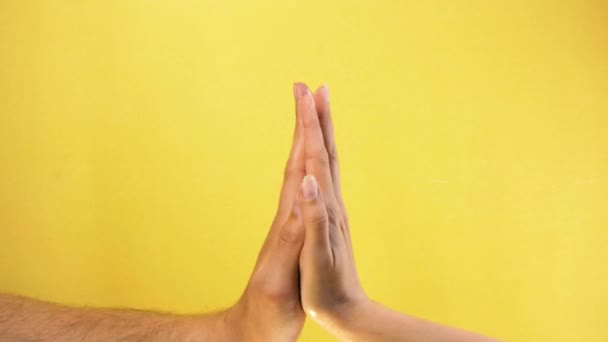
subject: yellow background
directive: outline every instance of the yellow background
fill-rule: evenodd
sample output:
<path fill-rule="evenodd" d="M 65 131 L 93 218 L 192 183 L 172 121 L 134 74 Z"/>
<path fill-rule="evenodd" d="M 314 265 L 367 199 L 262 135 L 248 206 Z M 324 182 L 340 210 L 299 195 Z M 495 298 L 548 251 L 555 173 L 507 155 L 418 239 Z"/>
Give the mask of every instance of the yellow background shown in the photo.
<path fill-rule="evenodd" d="M 303 80 L 315 87 L 327 81 L 331 92 L 343 173 L 343 183 L 360 274 L 368 295 L 399 310 L 514 341 L 608 341 L 608 289 L 608 35 L 608 4 L 603 0 L 523 1 L 211 1 L 36 1 L 0 0 L 0 290 L 78 305 L 127 306 L 185 312 L 214 310 L 231 305 L 243 290 L 274 213 L 293 126 L 292 81 Z M 308 321 L 302 341 L 331 341 L 331 337 Z"/>

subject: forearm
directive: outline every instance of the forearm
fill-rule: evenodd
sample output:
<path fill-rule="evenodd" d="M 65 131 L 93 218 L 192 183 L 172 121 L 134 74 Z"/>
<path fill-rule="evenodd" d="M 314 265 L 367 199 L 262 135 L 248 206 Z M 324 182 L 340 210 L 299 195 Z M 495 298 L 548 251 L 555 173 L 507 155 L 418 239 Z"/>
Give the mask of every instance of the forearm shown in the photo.
<path fill-rule="evenodd" d="M 422 341 L 479 342 L 488 342 L 497 340 L 466 331 L 446 326 L 391 310 L 378 303 L 369 301 L 352 310 L 341 319 L 335 322 L 333 328 L 335 335 L 342 340 L 355 342 L 362 341 L 370 342 L 393 341 L 407 341 L 418 342 Z"/>
<path fill-rule="evenodd" d="M 26 298 L 0 294 L 0 341 L 20 342 L 24 341 L 80 341 L 92 342 L 101 341 L 162 341 L 166 342 L 177 341 L 210 341 L 223 340 L 224 329 L 223 322 L 223 314 L 199 316 L 183 316 L 131 310 L 109 309 L 74 308 L 42 302 Z"/>

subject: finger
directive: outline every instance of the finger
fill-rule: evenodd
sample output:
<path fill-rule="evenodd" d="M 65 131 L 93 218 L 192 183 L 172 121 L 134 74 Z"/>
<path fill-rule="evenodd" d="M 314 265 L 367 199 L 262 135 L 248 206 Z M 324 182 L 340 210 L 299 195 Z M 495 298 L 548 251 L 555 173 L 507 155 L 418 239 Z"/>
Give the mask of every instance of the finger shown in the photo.
<path fill-rule="evenodd" d="M 313 175 L 308 175 L 303 178 L 300 193 L 300 204 L 302 219 L 305 231 L 305 244 L 310 244 L 314 251 L 313 255 L 319 257 L 324 256 L 329 257 L 333 264 L 333 260 L 329 236 L 329 219 L 325 203 L 323 197 L 316 179 Z"/>
<path fill-rule="evenodd" d="M 305 175 L 304 164 L 304 151 L 303 128 L 301 115 L 298 110 L 298 100 L 307 89 L 305 84 L 297 82 L 293 86 L 293 93 L 295 104 L 295 126 L 292 147 L 284 171 L 284 177 L 277 210 L 273 223 L 260 251 L 256 264 L 264 263 L 268 259 L 270 250 L 278 238 L 282 225 L 285 224 L 294 208 L 294 203 L 297 199 L 297 195 L 300 181 Z"/>
<path fill-rule="evenodd" d="M 304 141 L 304 150 L 305 168 L 306 174 L 314 176 L 318 182 L 320 190 L 327 201 L 331 202 L 335 201 L 328 155 L 325 147 L 323 135 L 315 107 L 313 96 L 308 90 L 302 97 L 298 104 L 300 113 L 302 117 Z"/>
<path fill-rule="evenodd" d="M 296 103 L 296 120 L 291 151 L 284 170 L 284 178 L 279 203 L 278 213 L 277 217 L 281 219 L 281 223 L 286 219 L 293 208 L 293 204 L 297 196 L 297 191 L 299 182 L 305 174 L 304 159 L 304 149 L 303 130 L 301 116 L 298 109 L 298 102 L 300 97 L 307 89 L 306 85 L 302 83 L 294 83 L 293 89 L 294 91 L 294 99 Z"/>
<path fill-rule="evenodd" d="M 314 95 L 316 108 L 323 133 L 324 141 L 328 155 L 335 197 L 341 211 L 343 220 L 347 223 L 342 227 L 346 227 L 342 231 L 348 251 L 353 259 L 352 245 L 348 223 L 348 218 L 344 204 L 341 190 L 341 186 L 339 162 L 334 132 L 333 121 L 331 117 L 331 113 L 328 87 L 325 85 L 316 90 Z M 330 231 L 330 238 L 332 237 Z"/>
<path fill-rule="evenodd" d="M 285 223 L 281 227 L 278 233 L 278 237 L 274 243 L 270 255 L 271 263 L 273 264 L 272 271 L 275 275 L 274 278 L 281 279 L 290 283 L 296 280 L 299 270 L 299 259 L 305 235 L 304 227 L 300 215 L 299 210 L 294 210 Z"/>
<path fill-rule="evenodd" d="M 335 140 L 334 129 L 331 114 L 328 88 L 326 84 L 317 89 L 314 95 L 315 103 L 322 131 L 325 146 L 328 156 L 334 191 L 335 196 L 339 204 L 343 206 L 341 190 L 340 174 L 337 150 Z"/>

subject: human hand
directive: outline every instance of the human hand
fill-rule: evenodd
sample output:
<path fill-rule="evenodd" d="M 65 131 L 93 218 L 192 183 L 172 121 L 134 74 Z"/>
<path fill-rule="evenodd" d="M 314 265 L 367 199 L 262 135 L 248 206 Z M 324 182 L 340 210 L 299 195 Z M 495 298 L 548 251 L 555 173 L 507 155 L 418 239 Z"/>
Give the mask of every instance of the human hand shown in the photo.
<path fill-rule="evenodd" d="M 348 220 L 341 194 L 339 168 L 327 87 L 320 87 L 313 96 L 309 91 L 305 93 L 298 103 L 299 112 L 302 118 L 304 142 L 305 169 L 307 176 L 303 179 L 300 194 L 300 204 L 305 230 L 305 239 L 300 258 L 301 288 L 302 305 L 306 313 L 319 324 L 333 333 L 351 313 L 356 312 L 355 307 L 365 304 L 369 301 L 361 286 L 357 275 L 350 236 Z"/>
<path fill-rule="evenodd" d="M 369 299 L 360 284 L 356 270 L 351 241 L 348 220 L 341 194 L 339 169 L 327 88 L 321 87 L 313 95 L 308 92 L 298 102 L 299 110 L 302 120 L 304 143 L 305 176 L 302 182 L 299 197 L 302 221 L 305 227 L 305 239 L 300 257 L 301 295 L 302 305 L 306 314 L 335 336 L 342 340 L 355 341 L 472 341 L 486 342 L 495 340 L 477 334 L 449 327 L 394 311 Z"/>
<path fill-rule="evenodd" d="M 305 314 L 300 304 L 299 265 L 300 252 L 304 241 L 304 231 L 299 215 L 297 202 L 300 183 L 305 174 L 304 165 L 304 148 L 301 106 L 299 99 L 304 92 L 309 90 L 304 84 L 296 83 L 294 87 L 294 95 L 296 102 L 296 122 L 292 148 L 285 170 L 283 183 L 277 212 L 266 239 L 258 257 L 254 270 L 244 293 L 236 305 L 224 314 L 227 327 L 227 339 L 238 341 L 289 341 L 296 340 L 304 326 Z"/>

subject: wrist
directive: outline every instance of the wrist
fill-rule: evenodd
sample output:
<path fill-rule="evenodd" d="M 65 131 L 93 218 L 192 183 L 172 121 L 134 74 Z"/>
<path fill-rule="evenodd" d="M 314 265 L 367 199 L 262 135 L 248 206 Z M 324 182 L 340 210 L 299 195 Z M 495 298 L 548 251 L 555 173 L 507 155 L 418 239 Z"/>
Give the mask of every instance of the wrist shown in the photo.
<path fill-rule="evenodd" d="M 347 336 L 351 336 L 353 331 L 357 331 L 361 325 L 373 315 L 379 305 L 365 296 L 335 304 L 330 307 L 310 308 L 306 311 L 308 316 L 323 328 L 335 336 L 342 340 L 348 340 Z"/>
<path fill-rule="evenodd" d="M 340 340 L 347 341 L 366 341 L 368 334 L 383 330 L 382 326 L 383 322 L 387 316 L 387 308 L 381 304 L 366 297 L 342 308 L 339 313 L 332 316 L 330 325 L 327 328 L 332 334 Z"/>
<path fill-rule="evenodd" d="M 186 324 L 186 341 L 198 342 L 217 341 L 239 341 L 235 333 L 235 327 L 230 316 L 230 310 L 227 310 L 210 315 L 208 314 L 194 317 L 188 320 Z"/>
<path fill-rule="evenodd" d="M 237 304 L 225 311 L 221 313 L 218 324 L 221 334 L 217 340 L 220 341 L 244 341 L 245 335 L 243 325 L 246 320 L 245 320 L 243 311 L 238 302 Z"/>

